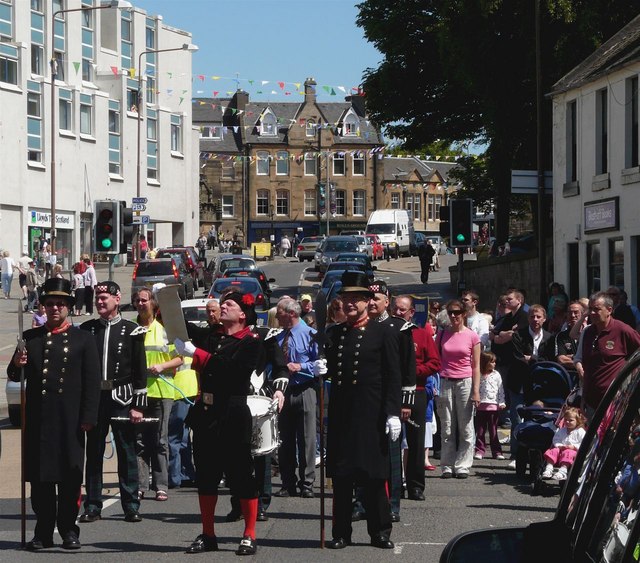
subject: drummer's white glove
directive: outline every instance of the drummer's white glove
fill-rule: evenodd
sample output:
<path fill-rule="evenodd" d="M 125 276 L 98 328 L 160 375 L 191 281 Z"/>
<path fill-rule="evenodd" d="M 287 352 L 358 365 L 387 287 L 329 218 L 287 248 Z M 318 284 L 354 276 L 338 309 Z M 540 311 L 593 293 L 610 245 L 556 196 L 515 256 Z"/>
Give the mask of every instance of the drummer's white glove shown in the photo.
<path fill-rule="evenodd" d="M 328 372 L 327 363 L 326 359 L 322 358 L 317 360 L 314 362 L 313 371 L 314 376 L 324 376 Z"/>
<path fill-rule="evenodd" d="M 185 342 L 178 338 L 174 339 L 174 343 L 177 353 L 182 356 L 187 356 L 192 357 L 196 351 L 196 347 L 189 341 Z"/>
<path fill-rule="evenodd" d="M 399 417 L 395 416 L 389 416 L 387 419 L 385 433 L 389 435 L 391 441 L 396 441 L 399 437 L 401 429 L 401 423 Z"/>

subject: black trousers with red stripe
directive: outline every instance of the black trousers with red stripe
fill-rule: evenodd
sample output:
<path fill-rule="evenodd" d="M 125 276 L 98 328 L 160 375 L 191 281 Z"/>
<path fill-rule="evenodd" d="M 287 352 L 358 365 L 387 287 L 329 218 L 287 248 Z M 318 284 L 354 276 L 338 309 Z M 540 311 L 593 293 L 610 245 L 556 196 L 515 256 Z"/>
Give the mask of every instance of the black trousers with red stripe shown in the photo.
<path fill-rule="evenodd" d="M 75 522 L 79 512 L 81 495 L 82 473 L 81 469 L 67 472 L 62 482 L 51 482 L 31 481 L 31 500 L 33 510 L 36 516 L 35 537 L 45 542 L 53 539 L 54 529 L 56 525 L 63 540 L 71 531 L 79 536 L 79 529 Z"/>

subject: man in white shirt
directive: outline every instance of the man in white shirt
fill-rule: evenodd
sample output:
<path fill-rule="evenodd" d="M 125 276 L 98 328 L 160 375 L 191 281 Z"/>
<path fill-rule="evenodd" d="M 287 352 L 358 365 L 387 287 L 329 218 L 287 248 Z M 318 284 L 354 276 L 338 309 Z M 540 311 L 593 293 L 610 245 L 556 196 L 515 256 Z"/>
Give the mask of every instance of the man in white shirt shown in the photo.
<path fill-rule="evenodd" d="M 465 307 L 467 316 L 466 315 L 467 326 L 477 334 L 480 338 L 482 349 L 485 350 L 489 349 L 491 344 L 489 334 L 490 330 L 489 323 L 486 317 L 477 311 L 477 307 L 479 300 L 478 294 L 472 290 L 467 290 L 462 293 L 461 301 Z"/>

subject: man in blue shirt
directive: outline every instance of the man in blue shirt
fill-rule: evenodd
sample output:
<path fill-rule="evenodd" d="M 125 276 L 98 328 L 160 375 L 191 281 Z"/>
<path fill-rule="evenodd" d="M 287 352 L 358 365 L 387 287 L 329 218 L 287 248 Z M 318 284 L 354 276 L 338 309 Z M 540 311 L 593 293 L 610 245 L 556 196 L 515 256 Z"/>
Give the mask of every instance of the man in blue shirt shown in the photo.
<path fill-rule="evenodd" d="M 276 316 L 280 325 L 283 329 L 276 337 L 286 359 L 289 372 L 289 381 L 285 394 L 285 402 L 279 416 L 279 430 L 282 443 L 279 450 L 279 461 L 282 480 L 282 489 L 275 494 L 279 497 L 297 496 L 299 486 L 301 497 L 306 498 L 314 498 L 313 485 L 315 477 L 316 431 L 316 399 L 315 380 L 313 374 L 314 363 L 318 356 L 317 346 L 313 340 L 314 330 L 300 320 L 301 312 L 300 304 L 291 298 L 283 298 L 278 302 Z M 296 484 L 296 451 L 300 452 L 298 463 L 299 470 Z"/>

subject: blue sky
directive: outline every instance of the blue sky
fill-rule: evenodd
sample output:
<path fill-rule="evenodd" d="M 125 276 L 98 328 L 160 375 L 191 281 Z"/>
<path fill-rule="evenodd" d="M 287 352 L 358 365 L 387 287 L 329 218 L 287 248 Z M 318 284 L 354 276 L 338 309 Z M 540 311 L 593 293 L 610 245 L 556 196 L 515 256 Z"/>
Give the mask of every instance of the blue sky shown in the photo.
<path fill-rule="evenodd" d="M 221 97 L 236 89 L 234 78 L 238 75 L 240 87 L 248 91 L 252 100 L 270 100 L 291 101 L 302 98 L 296 91 L 295 83 L 303 83 L 306 77 L 314 77 L 318 84 L 317 91 L 319 99 L 325 101 L 341 101 L 351 88 L 360 85 L 364 70 L 368 67 L 377 67 L 381 59 L 380 53 L 364 39 L 363 30 L 355 25 L 355 21 L 358 11 L 353 0 L 131 0 L 132 4 L 145 10 L 151 15 L 162 15 L 166 24 L 192 33 L 193 41 L 200 49 L 193 57 L 193 75 L 203 75 L 205 80 L 195 79 L 193 87 L 193 97 L 212 97 L 216 90 Z M 220 76 L 219 80 L 213 80 L 211 76 Z M 284 88 L 277 82 L 284 82 Z"/>

